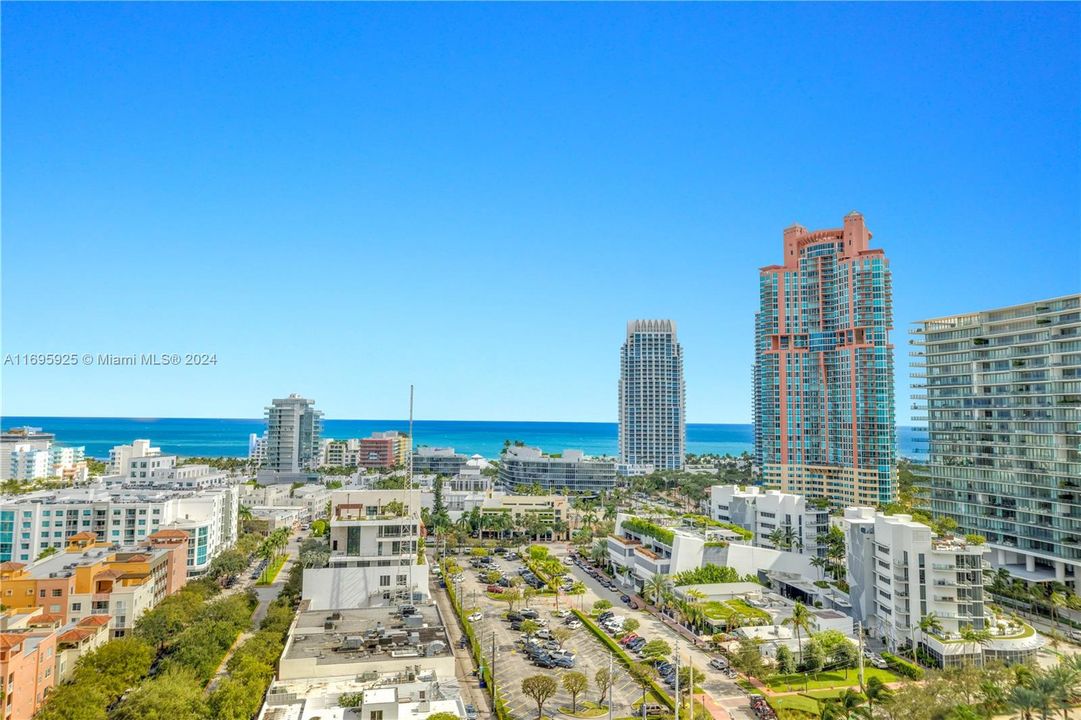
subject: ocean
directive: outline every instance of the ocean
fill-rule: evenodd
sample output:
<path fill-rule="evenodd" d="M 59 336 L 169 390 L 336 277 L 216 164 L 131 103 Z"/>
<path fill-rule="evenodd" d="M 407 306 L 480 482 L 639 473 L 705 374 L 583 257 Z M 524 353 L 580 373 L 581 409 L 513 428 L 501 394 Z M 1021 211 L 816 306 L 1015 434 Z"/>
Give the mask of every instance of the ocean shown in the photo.
<path fill-rule="evenodd" d="M 249 433 L 261 434 L 266 428 L 263 419 L 22 417 L 8 415 L 0 420 L 4 429 L 22 426 L 38 427 L 55 434 L 59 445 L 84 446 L 88 456 L 107 459 L 110 448 L 141 438 L 148 438 L 165 453 L 183 456 L 217 456 L 240 457 L 247 455 Z M 497 458 L 505 440 L 519 440 L 552 453 L 574 448 L 592 455 L 617 455 L 617 423 L 557 422 L 451 421 L 419 420 L 414 422 L 415 444 L 452 448 L 464 453 Z M 735 455 L 753 450 L 753 427 L 749 424 L 687 424 L 687 451 L 694 454 L 713 453 Z M 336 439 L 364 437 L 381 430 L 406 430 L 408 425 L 405 420 L 345 420 L 325 419 L 323 436 Z M 898 430 L 899 451 L 902 456 L 917 459 L 924 457 L 925 449 L 920 445 L 915 428 L 900 426 Z"/>

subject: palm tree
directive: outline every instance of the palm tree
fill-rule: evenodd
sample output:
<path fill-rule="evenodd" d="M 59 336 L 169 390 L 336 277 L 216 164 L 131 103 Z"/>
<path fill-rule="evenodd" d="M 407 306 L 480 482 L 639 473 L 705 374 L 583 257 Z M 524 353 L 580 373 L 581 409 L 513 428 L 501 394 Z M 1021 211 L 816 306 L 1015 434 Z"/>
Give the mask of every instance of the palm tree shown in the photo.
<path fill-rule="evenodd" d="M 879 676 L 872 676 L 868 680 L 863 690 L 868 704 L 869 715 L 873 718 L 874 712 L 874 707 L 876 703 L 880 704 L 888 702 L 893 696 L 893 692 Z"/>
<path fill-rule="evenodd" d="M 802 602 L 796 602 L 793 607 L 791 616 L 782 621 L 782 625 L 788 625 L 792 626 L 796 635 L 800 663 L 802 663 L 802 652 L 801 631 L 806 631 L 809 635 L 812 625 L 812 614 Z"/>
<path fill-rule="evenodd" d="M 1031 720 L 1033 712 L 1044 708 L 1043 699 L 1040 692 L 1024 685 L 1019 685 L 1012 688 L 1008 697 L 1009 706 L 1014 710 L 1018 712 L 1021 720 Z"/>
<path fill-rule="evenodd" d="M 825 569 L 828 565 L 828 561 L 825 557 L 819 556 L 811 557 L 810 564 L 819 570 L 820 574 L 820 579 L 824 579 L 824 573 Z"/>
<path fill-rule="evenodd" d="M 966 648 L 970 645 L 974 645 L 979 652 L 979 663 L 982 668 L 983 660 L 982 646 L 991 639 L 990 632 L 986 630 L 977 630 L 971 626 L 964 626 L 959 632 L 962 641 Z"/>
<path fill-rule="evenodd" d="M 1056 591 L 1051 591 L 1048 596 L 1047 599 L 1053 623 L 1056 630 L 1058 629 L 1058 610 L 1066 605 L 1067 601 L 1064 593 Z"/>
<path fill-rule="evenodd" d="M 866 719 L 871 717 L 870 709 L 866 704 L 866 698 L 860 693 L 851 689 L 845 689 L 837 697 L 835 701 L 840 711 L 840 717 L 850 720 L 852 718 L 862 718 Z"/>
<path fill-rule="evenodd" d="M 662 597 L 668 589 L 670 584 L 668 576 L 659 573 L 653 575 L 643 583 L 642 594 L 643 598 L 660 609 Z"/>
<path fill-rule="evenodd" d="M 915 630 L 918 628 L 921 634 L 921 639 L 928 634 L 940 634 L 943 630 L 943 625 L 934 612 L 931 612 L 921 618 L 917 626 L 913 626 L 912 651 L 913 660 L 916 660 L 917 645 L 915 641 Z"/>
<path fill-rule="evenodd" d="M 1050 705 L 1062 712 L 1064 720 L 1068 720 L 1068 713 L 1073 703 L 1079 683 L 1081 683 L 1081 676 L 1071 663 L 1060 662 L 1059 664 L 1039 674 L 1034 684 L 1034 688 L 1041 692 L 1050 695 Z"/>

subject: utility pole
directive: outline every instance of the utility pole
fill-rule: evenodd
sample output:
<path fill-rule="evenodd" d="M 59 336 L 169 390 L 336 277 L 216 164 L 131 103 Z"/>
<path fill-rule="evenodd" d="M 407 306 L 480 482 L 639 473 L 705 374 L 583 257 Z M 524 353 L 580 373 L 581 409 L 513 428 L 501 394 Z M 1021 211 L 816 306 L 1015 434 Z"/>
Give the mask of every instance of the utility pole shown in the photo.
<path fill-rule="evenodd" d="M 864 654 L 863 637 L 862 622 L 857 621 L 858 653 L 858 679 L 861 690 L 865 687 L 864 680 Z"/>
<path fill-rule="evenodd" d="M 689 720 L 694 720 L 694 674 L 693 657 L 689 652 L 689 681 L 690 685 L 689 692 Z"/>
<path fill-rule="evenodd" d="M 675 663 L 675 701 L 674 720 L 679 720 L 680 692 L 679 674 L 680 670 L 680 643 L 676 642 Z"/>
<path fill-rule="evenodd" d="M 420 527 L 419 516 L 414 515 L 417 511 L 414 503 L 413 488 L 413 420 L 414 387 L 411 383 L 409 401 L 409 418 L 408 457 L 407 476 L 406 480 L 407 500 L 409 504 L 409 516 L 411 522 L 415 522 L 416 542 L 418 547 L 413 550 L 413 555 L 408 565 L 408 572 L 409 594 L 408 603 L 412 605 L 414 593 L 413 567 L 417 561 L 416 557 L 420 539 Z"/>

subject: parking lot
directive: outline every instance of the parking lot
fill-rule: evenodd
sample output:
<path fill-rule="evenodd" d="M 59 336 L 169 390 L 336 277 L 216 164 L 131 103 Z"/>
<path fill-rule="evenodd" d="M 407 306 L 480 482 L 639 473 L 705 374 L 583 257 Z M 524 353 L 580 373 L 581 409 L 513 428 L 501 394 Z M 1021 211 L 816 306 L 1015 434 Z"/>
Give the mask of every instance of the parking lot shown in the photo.
<path fill-rule="evenodd" d="M 493 640 L 495 647 L 495 674 L 498 691 L 515 717 L 524 720 L 532 720 L 537 714 L 535 702 L 520 691 L 523 678 L 538 674 L 548 674 L 560 682 L 559 692 L 545 704 L 545 715 L 555 715 L 562 706 L 570 707 L 570 695 L 562 688 L 561 677 L 570 668 L 556 667 L 547 669 L 535 665 L 524 651 L 521 632 L 512 629 L 511 623 L 504 619 L 508 607 L 506 603 L 489 598 L 485 593 L 486 583 L 481 581 L 477 570 L 466 568 L 461 586 L 467 607 L 475 607 L 482 615 L 473 625 L 483 649 L 486 663 L 490 665 Z M 574 671 L 583 673 L 589 680 L 589 688 L 578 697 L 578 702 L 599 700 L 599 693 L 594 682 L 594 677 L 598 669 L 610 667 L 609 651 L 586 627 L 580 627 L 564 644 L 564 649 L 573 653 Z M 612 664 L 612 674 L 615 680 L 612 693 L 615 716 L 633 715 L 633 704 L 641 699 L 641 691 L 617 659 Z M 538 613 L 538 620 L 547 621 L 550 630 L 566 624 L 566 619 L 555 616 L 555 596 L 539 595 L 531 600 L 529 607 Z M 496 557 L 493 564 L 504 575 L 517 575 L 523 566 L 520 561 L 509 561 Z M 560 608 L 577 607 L 578 599 L 573 596 L 561 596 Z M 520 605 L 515 609 L 520 611 L 525 605 Z"/>
<path fill-rule="evenodd" d="M 574 565 L 569 568 L 572 576 L 586 585 L 587 593 L 574 600 L 588 610 L 597 599 L 609 600 L 621 615 L 632 616 L 640 622 L 638 634 L 649 639 L 663 639 L 674 648 L 679 647 L 682 663 L 693 662 L 696 668 L 705 674 L 705 679 L 699 686 L 724 708 L 733 720 L 756 720 L 747 695 L 733 680 L 707 665 L 714 656 L 701 649 L 691 647 L 687 640 L 678 635 L 675 631 L 644 610 L 631 610 L 620 598 L 626 591 L 621 589 L 611 590 L 601 582 L 606 582 L 603 574 L 596 578 L 589 574 L 589 566 L 587 562 L 584 567 Z"/>

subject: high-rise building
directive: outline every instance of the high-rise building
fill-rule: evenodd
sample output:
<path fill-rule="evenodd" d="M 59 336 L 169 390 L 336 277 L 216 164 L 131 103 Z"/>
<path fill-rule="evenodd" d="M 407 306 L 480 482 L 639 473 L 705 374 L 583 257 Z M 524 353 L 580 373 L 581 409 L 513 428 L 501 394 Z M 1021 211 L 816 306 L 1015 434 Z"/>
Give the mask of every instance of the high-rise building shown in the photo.
<path fill-rule="evenodd" d="M 619 450 L 621 463 L 627 466 L 649 466 L 655 470 L 682 469 L 685 456 L 685 392 L 682 349 L 677 339 L 676 324 L 673 320 L 634 320 L 627 323 L 627 336 L 621 350 L 619 390 Z"/>
<path fill-rule="evenodd" d="M 954 518 L 960 530 L 985 536 L 992 550 L 990 562 L 1029 582 L 1059 581 L 1081 591 L 1081 306 L 1081 293 L 1014 306 L 920 321 L 913 330 L 914 408 L 926 409 L 929 439 L 928 489 L 932 514 Z"/>
<path fill-rule="evenodd" d="M 846 215 L 842 228 L 812 231 L 795 224 L 783 232 L 783 264 L 760 269 L 760 309 L 756 316 L 754 383 L 755 454 L 765 481 L 791 493 L 826 498 L 834 505 L 875 505 L 892 501 L 895 447 L 893 348 L 889 338 L 892 322 L 891 275 L 883 250 L 870 248 L 871 235 L 858 212 Z"/>
<path fill-rule="evenodd" d="M 267 431 L 265 467 L 273 471 L 293 473 L 316 469 L 321 459 L 320 435 L 322 428 L 322 413 L 315 409 L 315 401 L 303 398 L 297 394 L 291 394 L 288 398 L 272 400 L 272 405 L 266 408 Z"/>

